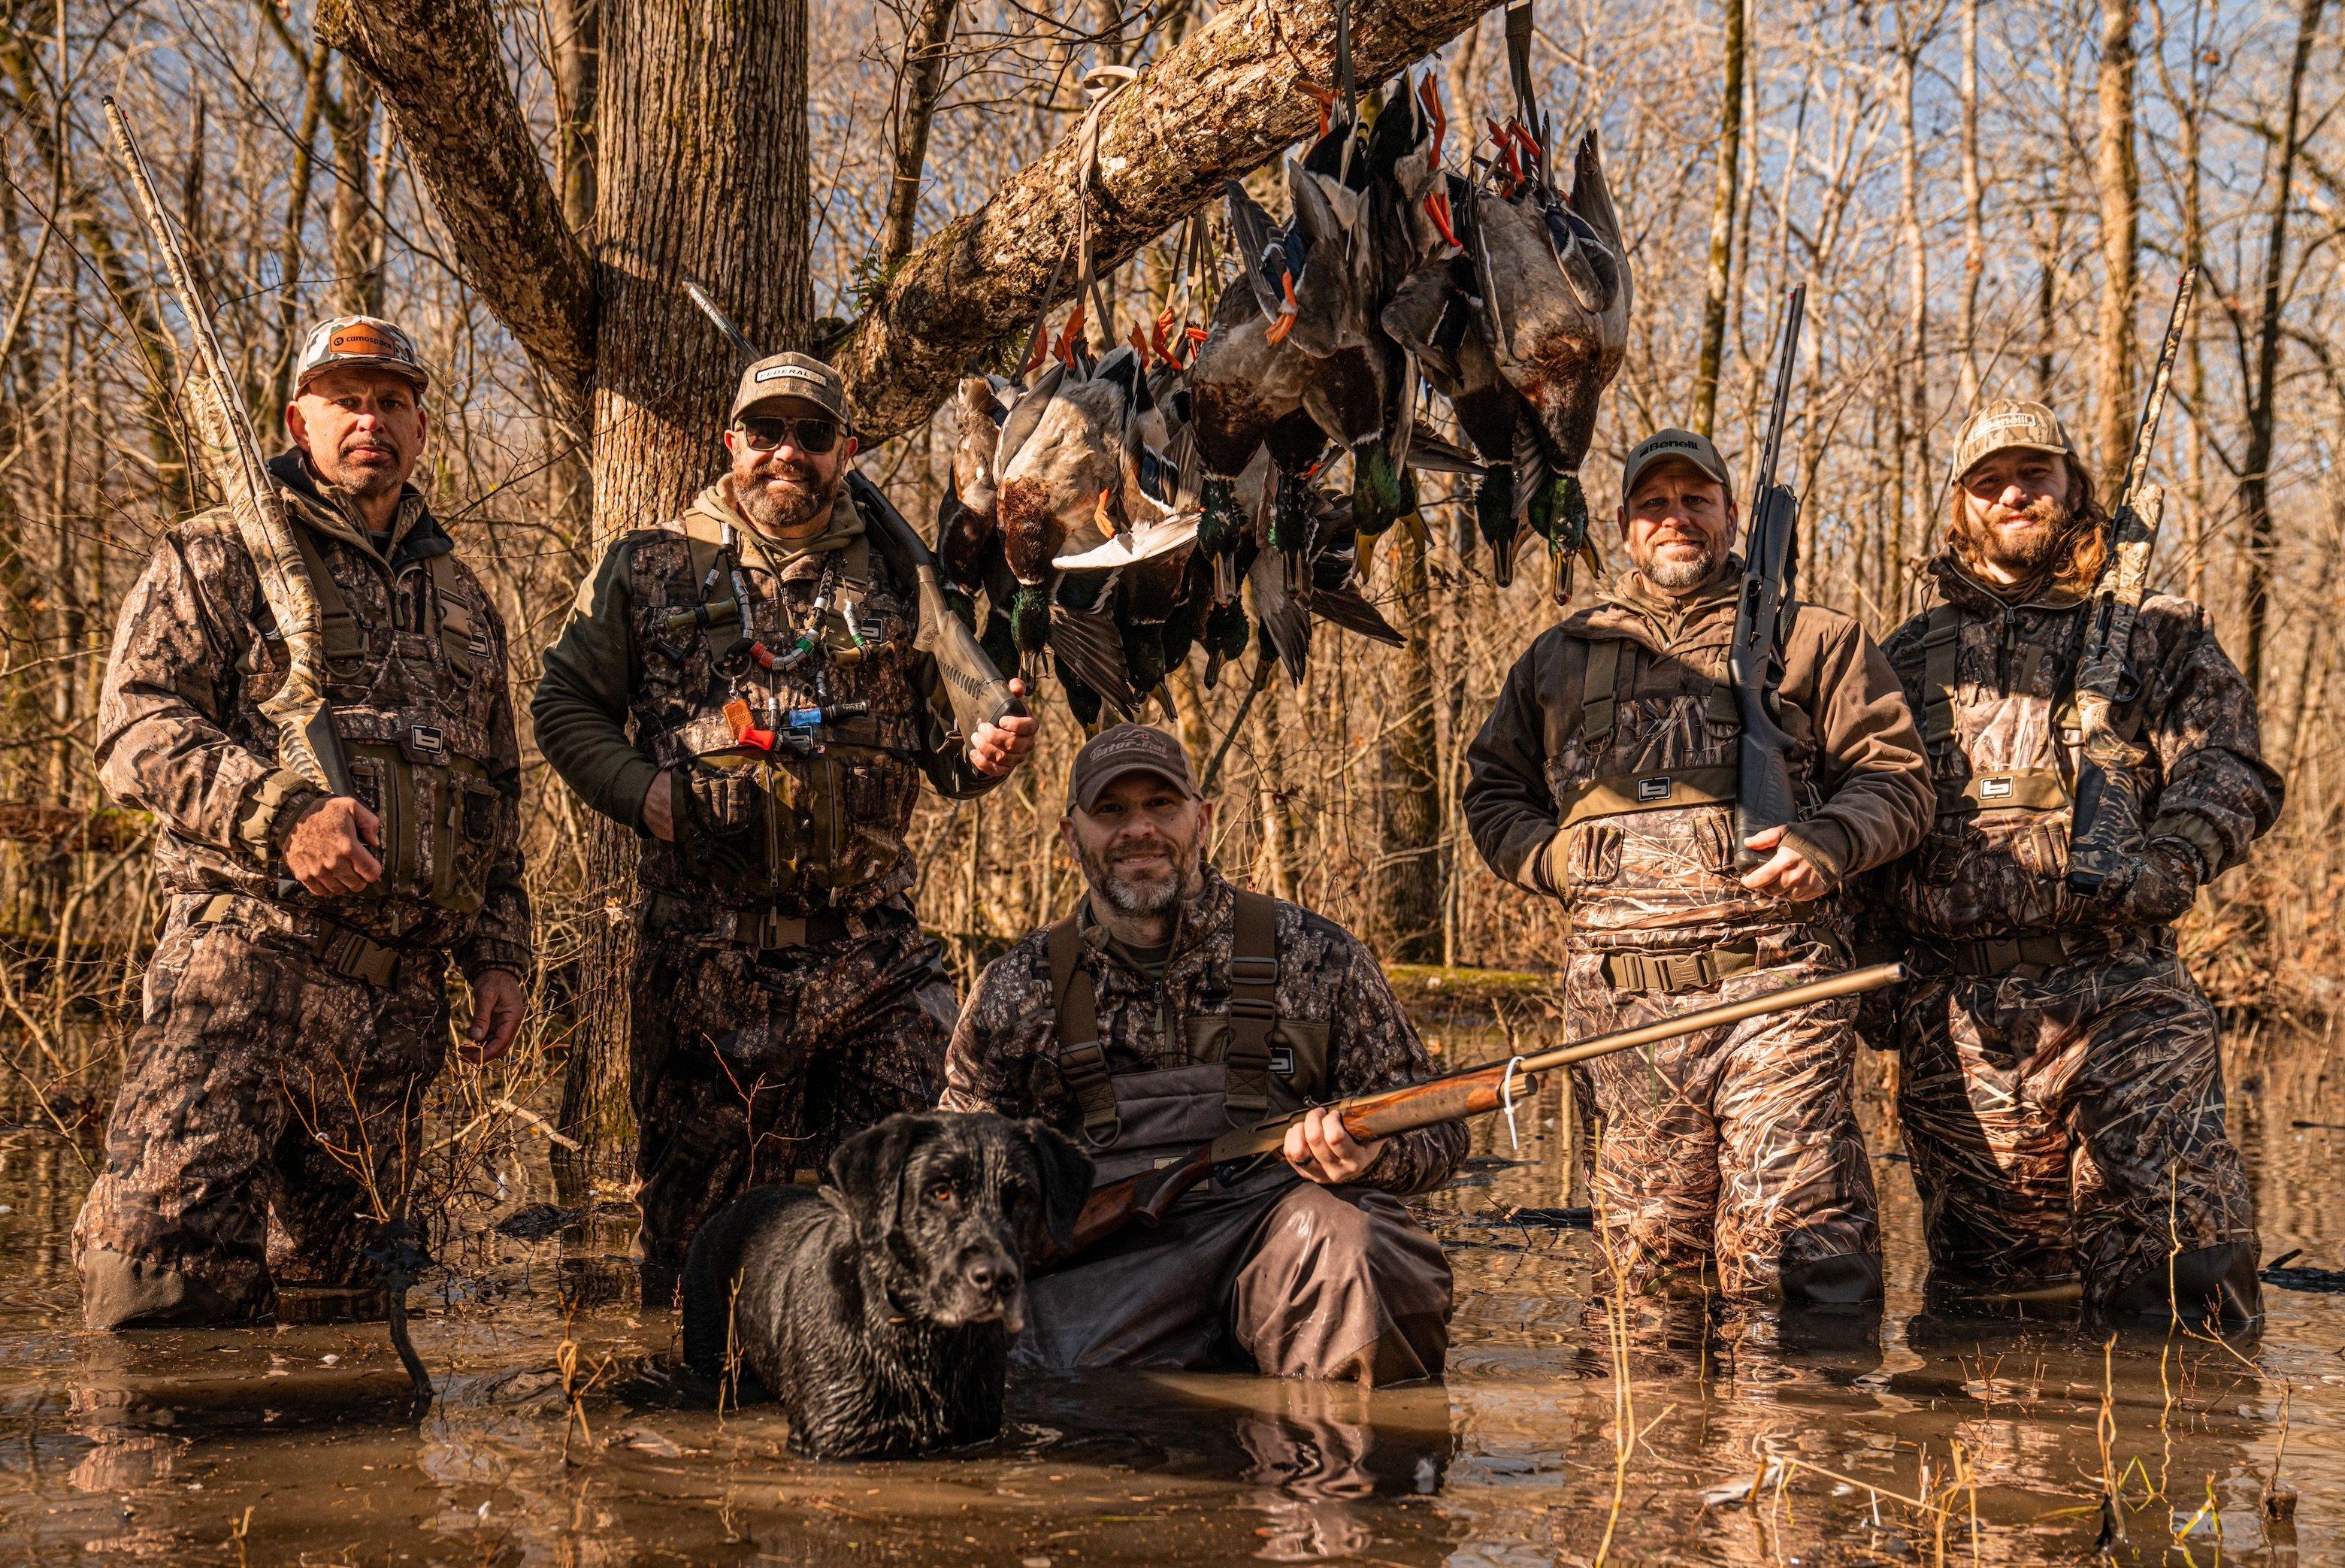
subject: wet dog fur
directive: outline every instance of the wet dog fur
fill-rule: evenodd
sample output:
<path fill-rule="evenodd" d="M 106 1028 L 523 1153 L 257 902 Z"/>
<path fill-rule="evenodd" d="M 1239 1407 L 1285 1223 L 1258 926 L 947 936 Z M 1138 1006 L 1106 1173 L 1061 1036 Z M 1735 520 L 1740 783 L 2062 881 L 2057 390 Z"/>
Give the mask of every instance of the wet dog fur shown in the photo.
<path fill-rule="evenodd" d="M 1091 1162 L 1069 1140 L 1043 1124 L 980 1114 L 918 1113 L 894 1115 L 849 1139 L 833 1154 L 823 1186 L 770 1186 L 744 1194 L 710 1218 L 693 1238 L 684 1274 L 683 1346 L 685 1365 L 701 1379 L 761 1384 L 783 1407 L 792 1450 L 825 1458 L 901 1456 L 991 1439 L 1001 1428 L 1010 1339 L 1023 1326 L 1025 1264 L 1046 1237 L 1065 1247 L 1091 1186 Z"/>

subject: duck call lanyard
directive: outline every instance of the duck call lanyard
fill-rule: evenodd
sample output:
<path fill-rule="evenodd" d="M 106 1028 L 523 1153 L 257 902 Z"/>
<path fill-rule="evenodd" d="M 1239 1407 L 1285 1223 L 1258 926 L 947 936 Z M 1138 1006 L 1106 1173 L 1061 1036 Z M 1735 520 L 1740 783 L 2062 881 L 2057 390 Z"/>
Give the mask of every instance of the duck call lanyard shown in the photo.
<path fill-rule="evenodd" d="M 777 748 L 777 738 L 818 730 L 834 707 L 827 677 L 833 662 L 853 662 L 864 656 L 865 641 L 852 614 L 841 613 L 852 647 L 848 651 L 831 650 L 822 636 L 824 619 L 839 596 L 844 549 L 827 551 L 815 596 L 802 627 L 788 648 L 777 654 L 753 635 L 752 607 L 756 601 L 743 566 L 742 535 L 728 524 L 726 528 L 723 552 L 711 565 L 703 590 L 704 599 L 715 589 L 719 573 L 729 570 L 736 603 L 739 607 L 740 640 L 726 658 L 730 686 L 725 711 L 738 745 L 768 754 Z M 787 709 L 781 697 L 778 677 L 810 657 L 820 647 L 826 656 L 813 666 L 814 705 L 804 710 Z M 753 707 L 749 667 L 753 664 L 766 673 L 762 703 Z M 791 623 L 786 597 L 777 593 L 777 600 L 786 628 Z"/>

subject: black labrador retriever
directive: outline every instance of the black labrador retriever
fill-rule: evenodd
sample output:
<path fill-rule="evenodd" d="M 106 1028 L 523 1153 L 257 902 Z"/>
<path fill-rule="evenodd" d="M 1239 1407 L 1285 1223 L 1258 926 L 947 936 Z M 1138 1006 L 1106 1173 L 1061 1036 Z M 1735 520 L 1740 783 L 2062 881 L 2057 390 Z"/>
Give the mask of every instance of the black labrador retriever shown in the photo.
<path fill-rule="evenodd" d="M 707 1220 L 691 1242 L 684 1278 L 683 1350 L 689 1369 L 712 1382 L 746 1372 L 777 1398 L 788 1420 L 792 1449 L 822 1458 L 903 1456 L 993 1438 L 1002 1427 L 1009 1339 L 1024 1325 L 1024 1264 L 1047 1235 L 1065 1247 L 1091 1183 L 1091 1162 L 1071 1141 L 1043 1124 L 984 1114 L 896 1114 L 849 1138 L 832 1155 L 823 1186 L 772 1186 L 746 1192 Z"/>

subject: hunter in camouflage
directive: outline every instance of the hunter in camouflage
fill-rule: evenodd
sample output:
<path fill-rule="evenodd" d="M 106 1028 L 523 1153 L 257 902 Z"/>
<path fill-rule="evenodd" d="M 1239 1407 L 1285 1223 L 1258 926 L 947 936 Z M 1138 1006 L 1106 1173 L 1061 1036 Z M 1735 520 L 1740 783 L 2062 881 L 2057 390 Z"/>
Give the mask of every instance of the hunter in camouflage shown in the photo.
<path fill-rule="evenodd" d="M 474 993 L 472 1060 L 502 1054 L 521 1021 L 533 942 L 519 849 L 519 763 L 502 626 L 487 593 L 407 480 L 423 448 L 425 373 L 403 332 L 360 316 L 327 321 L 308 340 L 287 417 L 294 449 L 270 463 L 322 611 L 330 709 L 356 795 L 330 798 L 278 763 L 278 729 L 263 710 L 287 667 L 236 518 L 225 506 L 186 521 L 167 535 L 124 604 L 101 700 L 96 756 L 109 794 L 157 817 L 157 867 L 169 906 L 107 1137 L 107 1164 L 87 1196 L 74 1238 L 92 1327 L 265 1319 L 281 1281 L 352 1288 L 373 1283 L 360 1255 L 378 1221 L 398 1213 L 424 1094 L 442 1065 L 450 1030 L 445 972 L 452 957 Z"/>
<path fill-rule="evenodd" d="M 630 1077 L 637 1124 L 645 1299 L 663 1304 L 673 1292 L 693 1227 L 744 1186 L 820 1166 L 836 1141 L 888 1114 L 933 1104 L 955 1008 L 951 986 L 907 898 L 916 870 L 905 839 L 922 779 L 957 799 L 992 789 L 1031 748 L 1035 720 L 1020 716 L 959 736 L 933 659 L 914 650 L 918 599 L 872 539 L 843 478 L 856 449 L 837 372 L 807 355 L 783 353 L 745 372 L 726 436 L 732 471 L 675 519 L 616 539 L 584 585 L 564 632 L 546 655 L 532 712 L 546 759 L 591 806 L 642 835 Z"/>
<path fill-rule="evenodd" d="M 1526 890 L 1563 901 L 1570 914 L 1565 990 L 1571 1034 L 1601 1033 L 1836 973 L 1848 961 L 1848 919 L 1838 894 L 1850 879 L 1903 852 L 1926 831 L 1930 797 L 1918 737 L 1883 657 L 1849 616 L 1800 603 L 1788 616 L 1779 700 L 1802 816 L 1751 841 L 1770 861 L 1738 877 L 1733 830 L 1739 719 L 1724 679 L 1741 566 L 1727 551 L 1736 516 L 1727 466 L 1703 436 L 1663 430 L 1630 453 L 1619 519 L 1631 566 L 1590 606 L 1539 636 L 1516 664 L 1471 750 L 1464 804 L 1477 845 L 1496 872 Z M 1880 1293 L 1876 1199 L 1852 1099 L 1854 1003 L 1843 999 L 1589 1063 L 1575 1084 L 1593 1142 L 1599 1232 L 1639 1288 L 1716 1289 L 1728 1297 L 1826 1304 L 1873 1301 Z"/>
<path fill-rule="evenodd" d="M 2129 873 L 2087 899 L 2066 881 L 2078 736 L 2071 692 L 2109 521 L 2056 416 L 2038 403 L 1998 401 L 1974 413 L 1958 440 L 1948 541 L 1928 568 L 1937 601 L 1891 636 L 1885 650 L 1923 727 L 1935 789 L 1935 823 L 1922 847 L 1870 881 L 1868 905 L 1887 945 L 1904 951 L 1922 977 L 1867 1009 L 1867 1036 L 1903 1054 L 1898 1103 L 1924 1214 L 1934 1280 L 1947 1295 L 2079 1284 L 2089 1308 L 2131 1314 L 2215 1307 L 2235 1319 L 2259 1310 L 2258 1242 L 2247 1177 L 2227 1136 L 2217 1017 L 2177 955 L 2173 926 L 2206 880 L 2241 861 L 2280 809 L 2281 781 L 2260 756 L 2255 697 L 2195 604 L 2163 594 L 2144 600 L 2129 653 L 2143 689 L 2127 719 L 2150 754 L 2140 814 L 2147 833 Z"/>
<path fill-rule="evenodd" d="M 1235 889 L 1200 855 L 1213 808 L 1197 798 L 1186 755 L 1168 733 L 1123 724 L 1095 736 L 1075 761 L 1061 834 L 1083 871 L 1088 893 L 1074 916 L 1028 937 L 986 969 L 953 1034 L 942 1108 L 1042 1118 L 1086 1145 L 1101 1185 L 1124 1178 L 1241 1125 L 1336 1097 L 1399 1085 L 1429 1075 L 1426 1054 L 1372 956 L 1350 933 L 1299 906 Z M 1030 1321 L 1016 1353 L 1043 1366 L 1239 1367 L 1271 1376 L 1344 1379 L 1378 1384 L 1440 1375 L 1445 1363 L 1451 1282 L 1438 1243 L 1409 1217 L 1398 1198 L 1439 1186 L 1467 1151 L 1467 1131 L 1450 1123 L 1361 1146 L 1324 1109 L 1290 1131 L 1284 1157 L 1189 1194 L 1160 1227 L 1133 1227 L 1030 1286 Z"/>

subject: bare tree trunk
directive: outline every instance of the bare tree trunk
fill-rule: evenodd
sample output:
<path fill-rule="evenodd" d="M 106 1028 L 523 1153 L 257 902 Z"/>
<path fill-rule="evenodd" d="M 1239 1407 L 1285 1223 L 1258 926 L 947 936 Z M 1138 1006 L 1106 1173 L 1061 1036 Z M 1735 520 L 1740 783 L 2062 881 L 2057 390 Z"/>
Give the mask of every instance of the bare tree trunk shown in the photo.
<path fill-rule="evenodd" d="M 335 313 L 366 312 L 379 286 L 375 280 L 377 232 L 380 219 L 375 209 L 373 168 L 371 152 L 377 94 L 359 70 L 346 63 L 342 73 L 341 112 L 332 124 L 335 181 L 330 220 L 330 270 L 334 281 L 329 296 Z"/>
<path fill-rule="evenodd" d="M 1978 30 L 1980 0 L 1961 0 L 1961 175 L 1964 208 L 1964 263 L 1957 342 L 1960 402 L 1965 411 L 1976 402 L 1982 382 L 1977 359 L 1977 310 L 1985 254 L 1979 133 Z"/>
<path fill-rule="evenodd" d="M 2287 93 L 2278 168 L 2266 243 L 2248 437 L 2242 464 L 2241 505 L 2247 526 L 2247 642 L 2243 669 L 2251 691 L 2260 695 L 2265 657 L 2273 537 L 2269 494 L 2270 468 L 2275 448 L 2275 404 L 2282 321 L 2280 318 L 2286 243 L 2299 143 L 2303 84 L 2325 0 L 2302 0 Z"/>
<path fill-rule="evenodd" d="M 253 402 L 258 431 L 264 443 L 274 442 L 282 421 L 300 322 L 302 245 L 315 170 L 315 144 L 326 106 L 326 81 L 331 52 L 315 44 L 310 47 L 302 107 L 290 173 L 286 216 L 279 248 L 279 287 L 278 290 L 274 343 Z"/>
<path fill-rule="evenodd" d="M 1733 257 L 1734 219 L 1739 183 L 1739 158 L 1742 129 L 1745 60 L 1745 0 L 1724 0 L 1724 53 L 1718 158 L 1712 197 L 1707 290 L 1691 416 L 1694 430 L 1707 436 L 1714 430 Z"/>
<path fill-rule="evenodd" d="M 1927 36 L 1910 39 L 1901 53 L 1899 79 L 1903 137 L 1900 229 L 1907 264 L 1907 341 L 1903 354 L 1910 407 L 1901 407 L 1898 417 L 1903 446 L 1899 454 L 1900 513 L 1894 534 L 1898 547 L 1882 612 L 1893 626 L 1903 615 L 1906 529 L 1904 504 L 1910 501 L 1916 547 L 1926 554 L 1930 535 L 1929 502 L 1934 491 L 1929 473 L 1928 406 L 1929 279 L 1926 240 L 1919 214 L 1920 160 L 1914 97 L 1918 56 Z"/>
<path fill-rule="evenodd" d="M 900 110 L 896 125 L 894 166 L 878 252 L 878 268 L 883 276 L 910 252 L 928 145 L 936 106 L 942 90 L 958 13 L 957 0 L 925 0 L 906 38 L 900 77 Z"/>
<path fill-rule="evenodd" d="M 2098 310 L 2095 458 L 2111 493 L 2127 457 L 2136 410 L 2133 374 L 2139 212 L 2138 171 L 2135 142 L 2136 52 L 2132 36 L 2134 0 L 2102 0 L 2102 35 L 2098 78 L 2098 131 L 2095 175 L 2099 204 L 2103 283 Z"/>
<path fill-rule="evenodd" d="M 1294 829 L 1287 801 L 1287 783 L 1279 709 L 1282 705 L 1280 689 L 1275 683 L 1256 698 L 1253 718 L 1256 776 L 1258 844 L 1255 886 L 1289 901 L 1294 896 L 1295 881 L 1292 846 Z"/>
<path fill-rule="evenodd" d="M 1421 524 L 1407 524 L 1396 530 L 1391 548 L 1398 626 L 1406 639 L 1400 657 L 1396 717 L 1382 748 L 1383 826 L 1376 885 L 1377 930 L 1391 958 L 1404 962 L 1426 962 L 1438 956 L 1441 943 L 1442 816 L 1432 638 L 1437 626 L 1426 566 L 1426 544 Z"/>
<path fill-rule="evenodd" d="M 2035 399 L 2048 405 L 2053 396 L 2056 368 L 2059 258 L 2062 252 L 2062 215 L 2047 183 L 2038 208 L 2043 215 L 2042 226 L 2046 231 L 2037 249 L 2036 331 L 2037 341 L 2035 361 Z"/>

